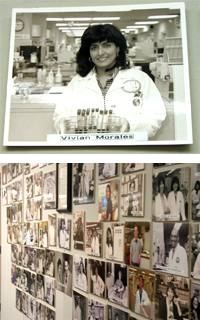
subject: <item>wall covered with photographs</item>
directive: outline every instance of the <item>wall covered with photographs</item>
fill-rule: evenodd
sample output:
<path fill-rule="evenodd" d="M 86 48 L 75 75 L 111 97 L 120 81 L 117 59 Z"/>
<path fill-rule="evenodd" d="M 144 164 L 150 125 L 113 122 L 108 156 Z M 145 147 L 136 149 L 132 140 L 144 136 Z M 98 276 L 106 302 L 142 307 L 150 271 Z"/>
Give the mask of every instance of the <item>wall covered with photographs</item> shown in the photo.
<path fill-rule="evenodd" d="M 43 163 L 9 163 L 1 165 L 1 181 L 2 243 L 3 276 L 1 280 L 3 291 L 2 299 L 3 313 L 7 319 L 53 320 L 58 319 L 90 320 L 161 319 L 175 319 L 180 320 L 189 319 L 200 320 L 200 164 L 179 164 L 172 163 L 162 164 L 72 163 L 67 164 Z"/>

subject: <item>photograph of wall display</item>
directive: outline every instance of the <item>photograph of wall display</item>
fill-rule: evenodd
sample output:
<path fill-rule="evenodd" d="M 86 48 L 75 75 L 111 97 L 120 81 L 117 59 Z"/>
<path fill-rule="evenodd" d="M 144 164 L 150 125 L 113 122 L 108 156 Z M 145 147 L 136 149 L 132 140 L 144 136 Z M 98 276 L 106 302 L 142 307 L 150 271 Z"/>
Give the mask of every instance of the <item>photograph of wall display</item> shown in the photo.
<path fill-rule="evenodd" d="M 87 320 L 86 316 L 87 314 L 87 301 L 88 299 L 83 295 L 73 290 L 72 303 L 72 318 L 73 320 L 78 319 L 83 320 Z"/>
<path fill-rule="evenodd" d="M 200 164 L 193 164 L 191 167 L 191 209 L 192 215 L 191 219 L 199 221 L 200 219 Z"/>
<path fill-rule="evenodd" d="M 107 319 L 110 320 L 128 320 L 129 318 L 129 314 L 126 312 L 110 305 L 108 305 L 107 309 L 108 315 Z"/>
<path fill-rule="evenodd" d="M 190 319 L 189 315 L 190 303 L 190 281 L 188 278 L 184 278 L 179 276 L 175 276 L 171 274 L 156 273 L 156 291 L 155 298 L 156 302 L 155 307 L 155 318 L 165 320 L 169 317 L 169 319 Z"/>
<path fill-rule="evenodd" d="M 44 209 L 56 209 L 56 171 L 50 171 L 52 172 L 45 173 L 43 177 L 43 203 Z"/>
<path fill-rule="evenodd" d="M 58 244 L 60 248 L 68 249 L 69 251 L 71 244 L 70 245 L 71 236 L 71 219 L 63 218 L 58 218 L 58 229 L 57 234 Z"/>
<path fill-rule="evenodd" d="M 119 203 L 119 180 L 113 180 L 106 183 L 102 184 L 99 185 L 99 194 L 98 205 L 99 215 L 98 220 L 101 221 L 115 221 L 119 219 L 118 206 L 119 206 L 118 201 Z"/>
<path fill-rule="evenodd" d="M 87 258 L 82 257 L 78 256 L 74 256 L 73 263 L 73 283 L 74 287 L 85 292 L 88 292 L 88 284 L 87 265 Z"/>
<path fill-rule="evenodd" d="M 58 163 L 60 164 L 56 164 L 56 176 L 57 180 L 56 182 L 57 186 L 56 201 L 56 210 L 61 213 L 64 212 L 71 212 L 72 204 L 71 186 L 72 184 L 72 164 L 70 163 Z"/>
<path fill-rule="evenodd" d="M 26 220 L 28 221 L 32 221 L 33 219 L 33 198 L 29 199 L 26 199 Z"/>
<path fill-rule="evenodd" d="M 29 269 L 33 271 L 36 271 L 36 248 L 30 247 L 29 250 Z"/>
<path fill-rule="evenodd" d="M 56 273 L 55 271 L 56 277 L 56 286 L 57 290 L 61 291 L 70 296 L 72 296 L 72 274 L 73 256 L 71 255 L 69 255 L 65 253 L 59 252 L 57 250 L 56 255 Z"/>
<path fill-rule="evenodd" d="M 142 221 L 144 222 L 135 222 L 131 221 L 133 222 L 125 222 L 125 264 L 146 269 L 150 269 L 150 265 L 151 243 L 150 222 Z"/>
<path fill-rule="evenodd" d="M 124 174 L 132 172 L 141 170 L 145 169 L 145 164 L 143 163 L 122 163 L 122 173 Z"/>
<path fill-rule="evenodd" d="M 75 146 L 86 145 L 98 146 L 103 145 L 127 145 L 192 144 L 191 109 L 186 30 L 185 3 L 166 3 L 153 5 L 149 4 L 100 7 L 46 8 L 46 11 L 36 8 L 14 9 L 12 17 L 8 78 L 4 135 L 4 146 L 50 146 L 71 145 Z M 111 64 L 116 66 L 113 83 L 103 99 L 100 72 L 106 68 L 108 61 L 98 62 L 90 49 L 93 39 L 91 33 L 101 34 L 103 20 L 106 24 L 103 39 L 96 35 L 95 42 L 106 41 L 110 33 L 112 41 L 114 53 Z M 81 22 L 87 13 L 88 18 L 86 27 L 74 29 L 70 24 L 69 30 L 65 30 L 67 35 L 73 31 L 72 44 L 62 48 L 61 35 L 62 29 L 56 26 L 55 21 L 51 21 L 52 15 L 59 22 L 71 21 L 73 16 L 78 16 L 75 22 Z M 45 31 L 51 29 L 54 35 L 54 42 L 41 43 L 40 39 Z M 143 21 L 146 23 L 139 30 L 134 26 L 130 27 L 130 20 L 137 22 Z M 19 19 L 26 24 L 26 28 L 16 32 L 16 23 Z M 87 27 L 94 21 L 98 23 L 92 30 Z M 100 78 L 98 84 L 94 71 L 94 65 Z M 44 68 L 37 73 L 39 64 Z M 50 64 L 52 57 L 56 57 L 55 62 Z M 29 105 L 31 112 L 24 112 Z M 86 37 L 90 38 L 88 44 L 84 41 Z M 25 129 L 23 123 L 30 123 Z M 38 23 L 37 27 L 33 24 L 34 20 Z M 27 39 L 21 39 L 25 33 Z M 68 88 L 63 88 L 65 82 Z M 41 129 L 35 131 L 36 126 Z M 149 28 L 153 25 L 153 31 Z M 81 38 L 83 45 L 80 46 Z M 57 86 L 55 90 L 54 81 Z M 66 67 L 67 63 L 71 65 Z"/>
<path fill-rule="evenodd" d="M 29 272 L 29 293 L 34 297 L 36 297 L 36 274 L 31 272 Z"/>
<path fill-rule="evenodd" d="M 132 175 L 127 175 L 122 177 L 121 190 L 121 215 L 124 216 L 135 217 L 133 216 L 139 217 L 143 217 L 144 215 L 144 196 L 145 198 L 144 189 L 144 174 L 130 174 Z"/>
<path fill-rule="evenodd" d="M 46 256 L 46 251 L 42 249 L 37 249 L 36 264 L 36 272 L 41 274 L 45 274 L 45 265 L 46 259 L 45 254 Z"/>
<path fill-rule="evenodd" d="M 116 176 L 118 176 L 119 172 L 118 168 L 118 164 L 116 163 L 99 163 L 99 172 L 98 179 L 101 180 L 102 180 L 115 177 Z"/>
<path fill-rule="evenodd" d="M 88 299 L 88 320 L 97 320 L 95 319 L 105 320 L 106 318 L 106 305 L 103 304 L 99 302 L 92 299 Z"/>
<path fill-rule="evenodd" d="M 51 278 L 52 277 L 45 276 L 45 302 L 46 302 L 52 306 L 55 307 L 55 279 Z"/>
<path fill-rule="evenodd" d="M 37 220 L 41 220 L 42 218 L 42 198 L 40 195 L 39 197 L 35 197 L 33 201 L 34 201 L 34 219 Z"/>
<path fill-rule="evenodd" d="M 38 196 L 42 195 L 42 185 L 43 181 L 42 180 L 43 174 L 41 170 L 40 172 L 34 173 L 33 179 L 34 183 L 34 195 L 35 197 Z"/>
<path fill-rule="evenodd" d="M 109 262 L 107 262 L 106 284 L 107 299 L 110 301 L 125 307 L 128 307 L 128 299 L 127 280 L 127 266 L 122 264 L 117 264 Z"/>
<path fill-rule="evenodd" d="M 164 272 L 169 272 L 173 274 L 181 276 L 188 277 L 189 255 L 189 223 L 153 223 L 153 270 L 156 270 Z"/>
<path fill-rule="evenodd" d="M 78 211 L 73 213 L 73 245 L 74 249 L 83 250 L 84 250 L 85 229 L 85 212 L 83 211 Z"/>
<path fill-rule="evenodd" d="M 57 214 L 49 214 L 48 217 L 48 245 L 51 246 L 56 246 L 56 231 L 57 227 L 56 224 L 56 220 Z"/>
<path fill-rule="evenodd" d="M 102 227 L 103 227 L 101 222 L 86 222 L 86 250 L 85 248 L 86 254 L 100 257 L 102 254 L 102 231 L 103 233 Z"/>
<path fill-rule="evenodd" d="M 45 307 L 45 320 L 52 319 L 50 320 L 55 320 L 56 318 L 56 312 L 55 311 L 51 309 L 46 306 Z"/>
<path fill-rule="evenodd" d="M 21 201 L 23 196 L 23 191 L 22 187 L 23 183 L 22 185 L 22 180 L 23 179 L 17 181 L 17 201 Z"/>
<path fill-rule="evenodd" d="M 22 303 L 22 291 L 16 288 L 16 308 L 20 311 L 21 311 Z"/>
<path fill-rule="evenodd" d="M 95 173 L 95 164 L 93 163 L 74 163 L 73 166 L 73 203 L 75 204 L 88 203 L 93 203 L 94 201 L 95 189 L 95 179 L 94 181 Z"/>
<path fill-rule="evenodd" d="M 130 310 L 145 317 L 149 319 L 155 319 L 155 283 L 156 277 L 155 272 L 151 272 L 150 270 L 146 270 L 139 268 L 129 267 L 129 306 Z"/>
<path fill-rule="evenodd" d="M 50 250 L 46 250 L 46 261 L 45 266 L 46 266 L 45 270 L 45 274 L 52 277 L 55 277 L 55 251 Z"/>
<path fill-rule="evenodd" d="M 105 298 L 106 289 L 105 282 L 105 262 L 103 261 L 89 259 L 88 273 L 89 281 L 89 293 L 91 293 L 100 297 Z"/>
<path fill-rule="evenodd" d="M 189 172 L 190 172 L 188 167 L 184 167 L 168 171 L 157 172 L 153 174 L 153 187 L 152 202 L 153 200 L 152 209 L 153 221 L 183 221 L 189 219 L 189 199 L 190 179 Z"/>
<path fill-rule="evenodd" d="M 195 320 L 198 319 L 200 312 L 200 304 L 199 300 L 200 292 L 200 284 L 192 282 L 191 285 L 191 303 L 190 314 L 190 318 L 191 320 Z"/>
<path fill-rule="evenodd" d="M 36 302 L 36 320 L 45 319 L 45 306 L 39 302 L 37 300 Z M 46 308 L 48 309 L 47 306 Z"/>
<path fill-rule="evenodd" d="M 191 276 L 196 279 L 200 279 L 200 224 L 193 224 L 191 227 Z"/>
<path fill-rule="evenodd" d="M 43 222 L 39 222 L 39 247 L 47 248 L 48 246 L 48 221 L 41 221 Z"/>
<path fill-rule="evenodd" d="M 25 182 L 26 180 L 26 198 L 28 199 L 33 197 L 33 175 L 29 175 L 31 176 L 27 176 Z"/>
<path fill-rule="evenodd" d="M 24 171 L 23 169 L 24 173 L 24 175 L 26 175 L 30 173 L 31 168 L 30 167 L 30 163 L 24 163 L 23 166 Z"/>
<path fill-rule="evenodd" d="M 6 184 L 7 182 L 7 165 L 3 166 L 2 167 L 2 185 Z"/>
<path fill-rule="evenodd" d="M 124 262 L 124 224 L 116 223 L 106 223 L 104 227 L 104 255 L 105 259 L 107 259 L 119 261 Z"/>

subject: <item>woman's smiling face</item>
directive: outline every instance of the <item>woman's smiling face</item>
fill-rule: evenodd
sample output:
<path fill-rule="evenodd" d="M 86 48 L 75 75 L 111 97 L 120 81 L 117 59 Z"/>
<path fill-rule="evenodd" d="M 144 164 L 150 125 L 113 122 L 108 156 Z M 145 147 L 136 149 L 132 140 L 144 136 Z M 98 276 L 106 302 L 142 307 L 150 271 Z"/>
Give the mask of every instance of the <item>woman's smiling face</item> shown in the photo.
<path fill-rule="evenodd" d="M 112 42 L 108 42 L 106 39 L 105 41 L 93 43 L 90 47 L 90 56 L 94 64 L 96 65 L 97 69 L 100 68 L 106 69 L 110 68 L 114 65 L 116 61 L 116 57 L 119 51 L 119 47 L 115 47 L 117 46 Z"/>

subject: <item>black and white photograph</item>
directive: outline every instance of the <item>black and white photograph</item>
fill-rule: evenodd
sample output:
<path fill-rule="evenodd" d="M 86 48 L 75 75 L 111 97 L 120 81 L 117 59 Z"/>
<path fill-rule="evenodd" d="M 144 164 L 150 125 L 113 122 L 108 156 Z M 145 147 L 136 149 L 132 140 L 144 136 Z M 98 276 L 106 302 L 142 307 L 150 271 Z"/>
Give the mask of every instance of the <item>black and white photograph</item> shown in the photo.
<path fill-rule="evenodd" d="M 200 225 L 199 223 L 197 224 L 192 224 L 191 229 L 191 276 L 195 279 L 200 279 Z"/>
<path fill-rule="evenodd" d="M 50 320 L 48 319 L 52 320 L 56 320 L 56 312 L 52 309 L 51 309 L 46 306 L 45 307 L 45 320 Z"/>
<path fill-rule="evenodd" d="M 40 196 L 36 197 L 34 199 L 34 219 L 37 220 L 42 220 L 42 197 Z"/>
<path fill-rule="evenodd" d="M 93 163 L 74 163 L 73 166 L 73 203 L 76 204 L 80 204 L 85 203 L 83 204 L 89 203 L 93 203 L 94 201 L 95 189 L 95 164 Z"/>
<path fill-rule="evenodd" d="M 192 282 L 191 285 L 191 302 L 190 315 L 190 319 L 193 320 L 199 320 L 200 310 L 200 299 L 199 301 L 200 293 L 200 284 L 198 283 Z"/>
<path fill-rule="evenodd" d="M 17 203 L 13 203 L 12 206 L 12 223 L 17 223 L 18 222 L 17 215 Z"/>
<path fill-rule="evenodd" d="M 45 173 L 43 177 L 43 203 L 44 209 L 56 209 L 56 171 L 50 171 L 52 172 Z"/>
<path fill-rule="evenodd" d="M 12 179 L 12 163 L 8 163 L 7 166 L 7 183 L 11 181 Z"/>
<path fill-rule="evenodd" d="M 21 271 L 21 287 L 23 291 L 28 292 L 29 290 L 29 271 L 22 268 Z"/>
<path fill-rule="evenodd" d="M 86 316 L 87 312 L 87 300 L 86 296 L 83 295 L 73 290 L 72 303 L 72 320 L 87 320 Z"/>
<path fill-rule="evenodd" d="M 16 288 L 16 308 L 19 310 L 17 311 L 21 311 L 22 305 L 22 291 Z"/>
<path fill-rule="evenodd" d="M 17 263 L 20 267 L 22 264 L 22 245 L 17 245 Z"/>
<path fill-rule="evenodd" d="M 35 320 L 36 314 L 36 301 L 33 297 L 29 296 L 29 316 L 28 314 L 29 319 L 34 320 Z"/>
<path fill-rule="evenodd" d="M 89 287 L 89 293 L 91 293 L 102 298 L 105 298 L 106 289 L 105 280 L 105 263 L 106 262 L 97 260 L 89 259 L 88 262 L 89 266 L 88 267 Z"/>
<path fill-rule="evenodd" d="M 29 302 L 29 297 L 27 293 L 26 295 L 26 293 L 22 291 L 22 313 L 28 316 L 28 311 L 29 313 L 28 309 L 29 305 L 28 306 Z"/>
<path fill-rule="evenodd" d="M 3 206 L 9 204 L 11 203 L 8 203 L 8 198 L 7 191 L 8 187 L 3 187 L 2 185 L 2 202 Z"/>
<path fill-rule="evenodd" d="M 107 308 L 107 319 L 110 320 L 128 320 L 129 318 L 129 314 L 126 312 L 122 310 L 117 308 L 110 305 L 108 305 Z"/>
<path fill-rule="evenodd" d="M 77 211 L 73 213 L 73 245 L 74 249 L 80 250 L 84 250 L 84 246 L 85 230 L 85 212 L 83 211 Z"/>
<path fill-rule="evenodd" d="M 22 179 L 21 179 L 17 181 L 17 201 L 22 201 L 23 193 L 23 187 L 22 189 L 23 184 Z"/>
<path fill-rule="evenodd" d="M 18 202 L 17 205 L 17 220 L 18 222 L 22 222 L 23 220 L 23 207 L 22 202 Z"/>
<path fill-rule="evenodd" d="M 37 250 L 36 255 L 36 272 L 44 275 L 45 273 L 45 268 L 46 254 L 46 250 L 42 249 L 35 249 Z"/>
<path fill-rule="evenodd" d="M 12 226 L 8 225 L 7 228 L 7 243 L 10 244 L 12 243 Z"/>
<path fill-rule="evenodd" d="M 17 181 L 16 181 L 12 183 L 12 202 L 16 202 L 17 200 L 17 192 L 18 194 L 17 185 Z"/>
<path fill-rule="evenodd" d="M 3 185 L 7 184 L 7 165 L 3 165 L 5 166 L 2 166 L 2 185 Z"/>
<path fill-rule="evenodd" d="M 166 3 L 164 6 L 158 3 L 153 6 L 149 4 L 101 7 L 53 8 L 46 8 L 46 12 L 28 8 L 13 10 L 9 60 L 8 84 L 3 145 L 8 146 L 59 146 L 77 146 L 81 144 L 93 146 L 108 145 L 191 144 L 192 140 L 191 111 L 186 30 L 185 7 L 183 3 Z M 111 38 L 113 57 L 107 61 L 97 61 L 94 53 L 89 51 L 93 43 L 101 43 L 108 40 L 109 34 Z M 103 93 L 104 84 L 101 76 L 107 79 L 106 68 L 112 65 L 113 85 L 108 87 L 107 95 Z M 41 42 L 42 30 L 52 30 L 54 37 L 54 42 Z M 86 26 L 73 29 L 75 22 L 81 22 L 87 12 Z M 66 38 L 70 34 L 71 42 L 63 45 L 61 35 L 62 31 L 66 33 Z M 82 78 L 87 81 L 91 79 L 92 86 L 81 87 L 79 82 Z M 20 116 L 29 104 L 32 112 L 25 112 L 24 119 Z M 67 23 L 63 27 L 56 26 L 55 20 L 51 21 L 52 16 L 60 23 Z M 46 71 L 37 73 L 37 65 L 42 65 Z M 65 21 L 71 21 L 78 13 L 78 17 L 70 25 Z M 51 60 L 55 55 L 57 63 L 52 64 Z M 92 22 L 96 22 L 92 29 L 88 28 Z M 67 88 L 63 89 L 63 82 L 67 82 Z M 141 26 L 136 24 L 141 21 L 146 22 Z M 38 21 L 39 28 L 35 26 L 34 21 Z M 131 26 L 129 21 L 135 21 L 135 25 Z M 28 82 L 30 76 L 36 81 Z M 69 30 L 59 29 L 69 26 Z M 59 86 L 55 90 L 54 81 Z M 24 121 L 29 124 L 24 129 Z M 96 81 L 96 72 L 100 80 Z M 46 88 L 46 76 L 49 80 Z M 88 44 L 84 38 L 89 37 Z M 32 27 L 34 38 L 32 42 Z M 45 103 L 47 110 L 42 107 Z M 121 87 L 117 85 L 121 80 Z M 156 15 L 156 20 L 151 18 Z M 68 72 L 68 78 L 64 72 Z M 91 38 L 95 34 L 95 39 Z"/>
<path fill-rule="evenodd" d="M 26 175 L 30 173 L 31 168 L 30 167 L 30 163 L 24 163 L 23 165 L 23 169 L 24 175 Z"/>
<path fill-rule="evenodd" d="M 38 223 L 36 222 L 30 222 L 30 245 L 33 246 L 38 246 L 38 239 L 39 235 L 38 234 Z"/>
<path fill-rule="evenodd" d="M 68 250 L 70 249 L 71 231 L 71 219 L 65 218 L 58 218 L 58 229 L 57 234 L 58 244 L 60 248 L 68 249 Z"/>
<path fill-rule="evenodd" d="M 174 170 L 158 172 L 154 172 L 153 176 L 152 197 L 152 215 L 154 221 L 184 221 L 189 219 L 189 190 L 190 186 L 189 169 L 187 166 L 182 168 L 174 169 Z"/>
<path fill-rule="evenodd" d="M 23 231 L 24 227 L 23 223 L 19 223 L 17 226 L 18 229 L 17 234 L 17 242 L 19 245 L 23 244 Z"/>
<path fill-rule="evenodd" d="M 200 164 L 193 164 L 191 167 L 191 193 L 190 191 L 191 197 L 191 219 L 195 221 L 200 221 Z"/>
<path fill-rule="evenodd" d="M 106 279 L 106 290 L 107 294 L 106 295 L 108 300 L 119 305 L 124 307 L 128 307 L 128 299 L 127 270 L 127 265 L 121 264 L 116 264 L 111 262 L 107 262 Z"/>
<path fill-rule="evenodd" d="M 56 285 L 56 289 L 62 292 L 63 292 L 64 288 L 63 279 L 63 264 L 64 266 L 63 257 L 63 253 L 58 251 L 56 251 L 56 261 L 55 268 L 56 266 L 55 273 Z"/>
<path fill-rule="evenodd" d="M 175 164 L 177 163 L 153 163 L 153 168 L 156 169 L 162 167 L 170 166 Z"/>
<path fill-rule="evenodd" d="M 29 294 L 33 296 L 34 297 L 36 297 L 36 274 L 31 272 L 29 272 L 28 282 L 29 284 Z"/>
<path fill-rule="evenodd" d="M 29 199 L 33 197 L 33 175 L 30 175 L 25 178 L 26 194 L 26 199 Z"/>
<path fill-rule="evenodd" d="M 17 233 L 18 231 L 17 224 L 13 224 L 11 228 L 12 228 L 12 242 L 13 244 L 17 244 Z"/>
<path fill-rule="evenodd" d="M 39 274 L 37 274 L 37 289 L 36 298 L 39 299 L 44 300 L 44 281 L 45 277 L 43 275 Z"/>
<path fill-rule="evenodd" d="M 73 283 L 74 287 L 85 292 L 88 292 L 88 282 L 87 265 L 88 261 L 87 258 L 82 257 L 78 256 L 75 255 L 73 259 Z"/>
<path fill-rule="evenodd" d="M 106 318 L 106 305 L 98 301 L 96 301 L 92 299 L 88 299 L 88 320 L 97 320 L 97 319 L 101 320 L 105 320 Z"/>
<path fill-rule="evenodd" d="M 3 188 L 3 192 L 4 204 L 8 204 L 8 205 L 12 204 L 12 185 L 8 185 L 7 188 Z M 7 196 L 7 201 L 5 201 L 5 197 Z"/>
<path fill-rule="evenodd" d="M 48 221 L 42 221 L 38 223 L 39 231 L 39 247 L 46 248 L 48 247 Z"/>
<path fill-rule="evenodd" d="M 144 183 L 145 175 L 143 174 L 130 174 L 132 175 L 127 175 L 122 177 L 121 188 L 121 214 L 122 216 L 133 217 L 143 217 L 144 215 L 144 202 L 145 192 Z"/>
<path fill-rule="evenodd" d="M 32 221 L 34 217 L 33 212 L 33 198 L 29 199 L 26 199 L 26 220 L 28 221 Z"/>
<path fill-rule="evenodd" d="M 46 265 L 45 274 L 52 277 L 55 277 L 55 251 L 50 250 L 46 250 Z"/>
<path fill-rule="evenodd" d="M 104 255 L 105 259 L 118 261 L 123 263 L 124 259 L 124 224 L 120 223 L 106 223 L 104 227 Z"/>
<path fill-rule="evenodd" d="M 72 285 L 73 287 L 72 278 L 73 260 L 73 256 L 63 252 L 61 261 L 62 265 L 62 276 L 61 276 L 59 272 L 59 280 L 60 279 L 62 278 L 63 290 L 64 293 L 69 296 L 72 296 Z M 59 271 L 60 273 L 60 262 L 58 257 L 57 262 L 57 274 Z M 58 281 L 60 282 L 60 280 Z"/>
<path fill-rule="evenodd" d="M 15 285 L 17 284 L 17 270 L 16 272 L 17 268 L 16 264 L 12 264 L 11 267 L 11 283 Z"/>
<path fill-rule="evenodd" d="M 100 257 L 102 256 L 102 248 L 103 230 L 103 226 L 101 222 L 86 222 L 86 248 L 85 250 L 88 255 L 90 255 Z"/>
<path fill-rule="evenodd" d="M 43 320 L 45 317 L 45 306 L 39 302 L 37 300 L 36 303 L 36 320 Z"/>
<path fill-rule="evenodd" d="M 36 197 L 42 195 L 42 187 L 43 179 L 42 181 L 43 175 L 42 171 L 38 171 L 40 172 L 34 173 L 34 197 Z"/>
<path fill-rule="evenodd" d="M 24 225 L 23 240 L 23 245 L 30 245 L 31 238 L 30 227 L 30 222 L 25 222 Z"/>
<path fill-rule="evenodd" d="M 125 264 L 146 269 L 150 269 L 150 265 L 151 245 L 151 241 L 150 222 L 145 221 L 141 222 L 136 222 L 130 221 L 132 222 L 125 222 Z"/>
<path fill-rule="evenodd" d="M 49 214 L 48 217 L 48 245 L 51 246 L 56 246 L 56 220 L 57 214 Z"/>
<path fill-rule="evenodd" d="M 155 291 L 156 279 L 156 273 L 149 270 L 140 269 L 142 268 L 129 267 L 129 307 L 131 311 L 149 319 L 155 319 L 155 297 L 156 293 Z"/>
<path fill-rule="evenodd" d="M 56 197 L 56 208 L 57 212 L 62 213 L 70 212 L 71 214 L 72 206 L 72 163 L 57 163 L 56 166 L 56 171 L 57 177 L 56 186 L 57 190 Z"/>
<path fill-rule="evenodd" d="M 141 170 L 144 170 L 145 168 L 145 163 L 122 163 L 122 173 L 125 174 Z"/>
<path fill-rule="evenodd" d="M 23 246 L 22 247 L 22 266 L 26 268 L 29 268 L 29 247 Z"/>
<path fill-rule="evenodd" d="M 16 275 L 17 281 L 16 282 L 16 286 L 21 289 L 21 283 L 22 277 L 21 279 L 22 273 L 22 269 L 20 267 L 16 267 Z"/>
<path fill-rule="evenodd" d="M 99 163 L 98 179 L 100 180 L 109 179 L 115 177 L 119 175 L 119 164 L 117 163 Z"/>
<path fill-rule="evenodd" d="M 12 163 L 12 179 L 15 179 L 17 176 L 17 163 Z"/>
<path fill-rule="evenodd" d="M 7 206 L 6 208 L 7 220 L 7 224 L 10 225 L 11 225 L 12 221 L 12 206 Z"/>
<path fill-rule="evenodd" d="M 15 244 L 11 244 L 11 262 L 15 264 L 17 263 L 17 245 Z"/>
<path fill-rule="evenodd" d="M 55 279 L 47 276 L 45 278 L 45 302 L 46 302 L 52 306 L 55 307 Z"/>
<path fill-rule="evenodd" d="M 190 239 L 189 230 L 189 223 L 155 223 L 154 221 L 153 226 L 153 262 L 153 270 L 164 272 L 169 272 L 175 275 L 178 275 L 184 277 L 188 277 L 189 263 L 190 265 L 189 256 L 189 237 Z"/>
<path fill-rule="evenodd" d="M 184 319 L 199 319 L 197 318 L 190 318 L 189 314 L 190 306 L 190 279 L 186 278 L 169 274 L 156 273 L 156 290 L 155 299 L 156 303 L 155 304 L 155 318 L 160 320 L 175 319 L 179 320 Z"/>
<path fill-rule="evenodd" d="M 31 247 L 27 248 L 29 249 L 29 269 L 32 271 L 36 272 L 36 248 Z"/>
<path fill-rule="evenodd" d="M 99 213 L 98 217 L 98 221 L 115 221 L 119 219 L 119 214 L 118 210 L 119 206 L 119 180 L 114 180 L 110 181 L 107 181 L 109 182 L 103 184 L 99 184 L 98 197 L 98 209 Z"/>
<path fill-rule="evenodd" d="M 21 175 L 23 171 L 23 164 L 21 163 L 17 163 L 17 176 Z"/>

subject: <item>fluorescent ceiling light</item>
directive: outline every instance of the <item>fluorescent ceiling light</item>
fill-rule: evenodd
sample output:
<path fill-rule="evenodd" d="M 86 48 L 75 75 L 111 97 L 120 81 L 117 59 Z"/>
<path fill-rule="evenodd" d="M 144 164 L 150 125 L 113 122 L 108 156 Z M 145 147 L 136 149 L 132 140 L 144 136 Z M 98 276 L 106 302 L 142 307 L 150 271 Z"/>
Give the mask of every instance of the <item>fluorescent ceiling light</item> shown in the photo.
<path fill-rule="evenodd" d="M 99 23 L 95 22 L 97 23 L 91 23 L 90 26 L 97 25 L 99 25 Z M 107 22 L 105 23 L 101 23 L 102 25 L 107 24 L 111 24 L 112 25 L 114 23 Z"/>
<path fill-rule="evenodd" d="M 165 19 L 174 18 L 178 16 L 179 15 L 156 15 L 154 16 L 149 16 L 148 19 Z"/>
<path fill-rule="evenodd" d="M 84 30 L 87 28 L 85 27 L 59 27 L 59 30 Z"/>
<path fill-rule="evenodd" d="M 133 29 L 144 28 L 147 26 L 143 25 L 141 26 L 137 26 L 133 25 L 135 26 L 126 26 L 127 29 Z"/>
<path fill-rule="evenodd" d="M 120 17 L 96 17 L 92 18 L 92 21 L 103 20 L 101 21 L 110 20 L 120 20 Z"/>
<path fill-rule="evenodd" d="M 67 23 L 56 23 L 56 26 L 60 27 L 63 26 L 67 26 Z"/>
<path fill-rule="evenodd" d="M 64 26 L 69 27 L 76 27 L 85 26 L 85 27 L 89 26 L 89 23 L 57 23 L 56 26 L 59 27 L 66 27 Z"/>
<path fill-rule="evenodd" d="M 146 24 L 156 24 L 159 22 L 157 21 L 144 21 L 140 22 L 135 22 L 135 25 L 140 25 L 143 24 L 141 25 Z"/>
<path fill-rule="evenodd" d="M 46 21 L 63 21 L 65 19 L 61 18 L 46 18 Z"/>
<path fill-rule="evenodd" d="M 90 17 L 91 18 L 87 17 L 75 17 L 77 18 L 73 17 L 75 18 L 64 18 L 64 21 L 90 21 L 93 19 Z"/>

